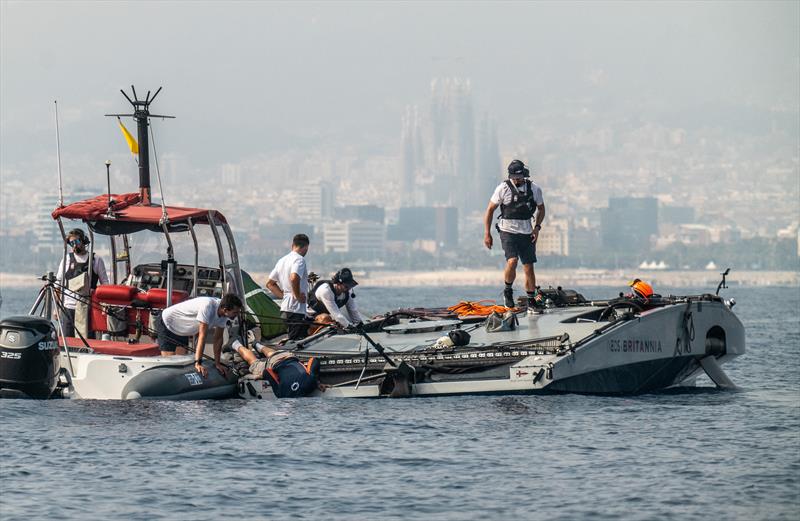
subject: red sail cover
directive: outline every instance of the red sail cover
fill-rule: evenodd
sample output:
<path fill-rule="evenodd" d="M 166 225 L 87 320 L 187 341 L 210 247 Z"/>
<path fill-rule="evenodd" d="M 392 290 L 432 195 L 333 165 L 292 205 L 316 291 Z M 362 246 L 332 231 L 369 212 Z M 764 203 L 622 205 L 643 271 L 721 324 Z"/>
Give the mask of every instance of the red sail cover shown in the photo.
<path fill-rule="evenodd" d="M 162 217 L 162 209 L 160 205 L 140 205 L 139 193 L 128 193 L 124 194 L 112 194 L 112 215 L 108 216 L 108 195 L 104 194 L 58 208 L 51 213 L 54 220 L 60 217 L 71 219 L 79 219 L 85 221 L 97 221 L 110 220 L 120 222 L 131 222 L 155 225 L 159 224 Z M 167 205 L 166 209 L 169 220 L 174 223 L 192 218 L 197 223 L 206 223 L 209 210 L 197 208 L 171 207 Z M 224 215 L 212 210 L 218 221 L 225 221 Z"/>

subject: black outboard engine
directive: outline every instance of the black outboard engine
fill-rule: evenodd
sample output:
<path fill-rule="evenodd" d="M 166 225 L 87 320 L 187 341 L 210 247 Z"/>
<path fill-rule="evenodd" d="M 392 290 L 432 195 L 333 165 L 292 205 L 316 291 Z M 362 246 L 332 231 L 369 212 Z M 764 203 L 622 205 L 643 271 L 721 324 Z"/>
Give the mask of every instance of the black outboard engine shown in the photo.
<path fill-rule="evenodd" d="M 51 397 L 58 384 L 60 368 L 59 348 L 55 329 L 51 321 L 40 317 L 26 316 L 14 316 L 0 320 L 0 398 L 31 398 L 46 399 Z"/>

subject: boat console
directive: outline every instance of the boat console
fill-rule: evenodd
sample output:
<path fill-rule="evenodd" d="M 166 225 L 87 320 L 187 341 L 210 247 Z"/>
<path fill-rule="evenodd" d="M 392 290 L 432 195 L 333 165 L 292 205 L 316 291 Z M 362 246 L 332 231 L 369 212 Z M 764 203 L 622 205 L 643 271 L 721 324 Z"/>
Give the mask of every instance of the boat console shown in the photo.
<path fill-rule="evenodd" d="M 142 291 L 147 291 L 153 288 L 165 289 L 167 285 L 166 274 L 160 263 L 148 263 L 138 265 L 134 267 L 130 276 L 125 282 L 128 285 L 133 286 Z M 211 296 L 220 298 L 222 294 L 222 279 L 220 269 L 198 266 L 197 287 L 197 296 Z M 173 290 L 184 291 L 191 294 L 194 280 L 193 273 L 193 266 L 186 264 L 176 264 L 174 269 Z"/>

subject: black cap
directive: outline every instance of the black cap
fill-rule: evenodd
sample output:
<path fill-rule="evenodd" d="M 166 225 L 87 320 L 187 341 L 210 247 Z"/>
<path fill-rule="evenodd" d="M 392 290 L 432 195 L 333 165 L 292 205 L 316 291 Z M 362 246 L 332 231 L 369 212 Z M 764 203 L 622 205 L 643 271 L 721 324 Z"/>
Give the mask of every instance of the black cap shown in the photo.
<path fill-rule="evenodd" d="M 516 175 L 515 176 L 521 175 L 524 177 L 529 177 L 530 175 L 529 169 L 525 167 L 524 163 L 520 160 L 514 159 L 508 166 L 508 176 Z"/>
<path fill-rule="evenodd" d="M 358 285 L 357 281 L 354 280 L 352 272 L 349 268 L 342 268 L 341 270 L 337 271 L 333 278 L 333 282 L 341 283 L 345 285 L 350 288 L 354 287 Z"/>

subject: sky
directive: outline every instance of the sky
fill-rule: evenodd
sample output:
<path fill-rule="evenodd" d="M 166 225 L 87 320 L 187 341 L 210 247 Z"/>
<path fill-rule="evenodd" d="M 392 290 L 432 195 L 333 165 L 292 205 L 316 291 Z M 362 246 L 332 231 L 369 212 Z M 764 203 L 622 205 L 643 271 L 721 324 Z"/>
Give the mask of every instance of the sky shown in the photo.
<path fill-rule="evenodd" d="M 0 166 L 5 172 L 52 160 L 55 154 L 53 100 L 59 101 L 63 153 L 68 156 L 105 158 L 106 151 L 124 147 L 112 119 L 102 115 L 128 109 L 118 89 L 135 84 L 139 93 L 164 87 L 152 110 L 179 118 L 159 126 L 165 149 L 211 163 L 235 162 L 252 155 L 317 145 L 380 147 L 389 140 L 399 141 L 400 117 L 406 104 L 426 105 L 432 77 L 457 76 L 471 78 L 477 110 L 489 110 L 499 123 L 502 142 L 521 130 L 520 122 L 558 100 L 592 98 L 623 111 L 644 99 L 670 110 L 694 111 L 703 106 L 757 107 L 797 114 L 800 94 L 800 2 L 468 2 L 285 3 L 273 2 L 46 2 L 3 1 L 0 9 Z"/>

